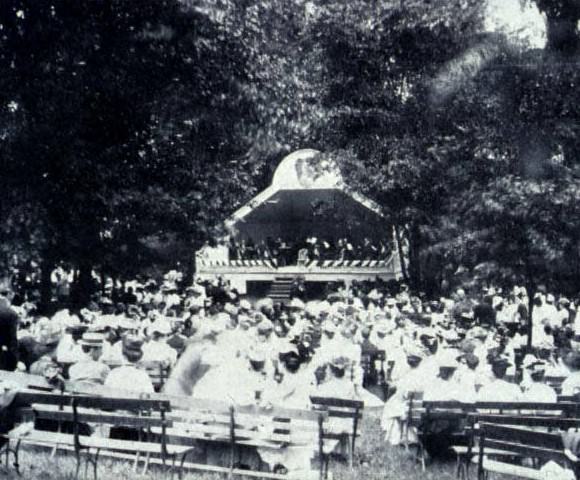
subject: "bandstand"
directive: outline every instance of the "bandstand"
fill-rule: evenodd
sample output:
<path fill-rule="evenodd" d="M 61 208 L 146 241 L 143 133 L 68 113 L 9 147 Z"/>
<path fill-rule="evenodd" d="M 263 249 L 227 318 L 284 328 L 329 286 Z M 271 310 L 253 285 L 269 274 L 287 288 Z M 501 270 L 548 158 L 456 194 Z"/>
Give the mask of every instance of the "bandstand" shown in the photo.
<path fill-rule="evenodd" d="M 251 240 L 253 244 L 264 243 L 276 238 L 291 239 L 317 238 L 335 242 L 344 237 L 359 242 L 367 240 L 376 244 L 388 242 L 390 248 L 387 254 L 364 258 L 335 259 L 303 259 L 284 263 L 275 258 L 262 258 L 246 259 L 230 258 L 229 250 L 225 246 L 204 249 L 196 253 L 196 274 L 203 279 L 211 279 L 218 275 L 226 279 L 243 294 L 257 284 L 275 289 L 276 283 L 287 283 L 298 276 L 307 284 L 322 284 L 334 281 L 343 281 L 348 284 L 355 280 L 372 280 L 379 278 L 386 281 L 401 278 L 400 262 L 392 228 L 375 202 L 348 187 L 345 183 L 336 164 L 316 150 L 304 149 L 295 152 L 285 157 L 275 171 L 271 185 L 236 211 L 224 222 L 230 237 L 235 241 Z"/>

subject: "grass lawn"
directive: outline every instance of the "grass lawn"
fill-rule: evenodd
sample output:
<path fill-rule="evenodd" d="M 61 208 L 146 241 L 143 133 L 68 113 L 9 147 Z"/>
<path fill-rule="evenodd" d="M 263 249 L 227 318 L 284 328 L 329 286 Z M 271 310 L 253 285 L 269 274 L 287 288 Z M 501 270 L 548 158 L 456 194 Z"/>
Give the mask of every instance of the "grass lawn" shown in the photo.
<path fill-rule="evenodd" d="M 347 465 L 331 461 L 331 468 L 334 480 L 455 480 L 455 462 L 428 464 L 426 472 L 422 472 L 420 464 L 415 462 L 411 453 L 406 453 L 403 448 L 385 446 L 379 424 L 378 415 L 367 415 L 362 424 L 362 434 L 357 447 L 356 465 L 352 471 Z M 21 450 L 20 460 L 22 477 L 18 477 L 13 468 L 7 469 L 5 465 L 0 465 L 0 476 L 12 480 L 20 479 L 33 480 L 74 479 L 75 456 L 61 451 L 52 459 L 47 449 L 25 448 Z M 133 472 L 132 463 L 126 461 L 110 459 L 104 457 L 99 460 L 98 480 L 134 479 L 149 480 L 171 478 L 171 476 L 153 465 L 147 474 L 143 475 Z M 227 476 L 190 470 L 183 477 L 187 480 L 224 480 Z M 476 467 L 471 472 L 472 478 L 476 478 Z M 92 471 L 89 470 L 87 478 L 92 480 Z M 491 475 L 491 479 L 502 477 Z M 83 470 L 79 478 L 83 478 Z"/>

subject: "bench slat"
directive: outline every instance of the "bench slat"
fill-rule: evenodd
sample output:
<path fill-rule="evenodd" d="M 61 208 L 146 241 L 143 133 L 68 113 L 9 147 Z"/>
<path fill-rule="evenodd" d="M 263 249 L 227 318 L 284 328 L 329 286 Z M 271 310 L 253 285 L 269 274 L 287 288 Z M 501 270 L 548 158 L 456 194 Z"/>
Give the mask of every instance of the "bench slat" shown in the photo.
<path fill-rule="evenodd" d="M 84 409 L 78 412 L 78 421 L 81 423 L 91 423 L 108 424 L 128 427 L 143 428 L 152 427 L 171 426 L 172 421 L 165 421 L 159 417 L 142 417 L 90 410 Z M 74 415 L 71 407 L 65 407 L 67 410 L 59 410 L 57 405 L 52 408 L 46 408 L 49 406 L 33 404 L 33 409 L 39 418 L 60 421 L 74 421 Z"/>
<path fill-rule="evenodd" d="M 512 443 L 522 443 L 526 444 L 531 441 L 536 445 L 546 448 L 557 449 L 563 449 L 563 445 L 561 437 L 559 434 L 537 431 L 521 428 L 498 425 L 497 424 L 481 422 L 480 427 L 481 434 L 486 438 L 486 442 L 490 440 L 506 441 Z"/>
<path fill-rule="evenodd" d="M 475 414 L 472 418 L 480 422 L 492 423 L 506 425 L 516 425 L 530 427 L 540 427 L 566 429 L 580 427 L 580 419 L 576 418 L 566 418 L 550 416 L 528 416 L 506 415 L 484 414 Z"/>
<path fill-rule="evenodd" d="M 163 409 L 166 411 L 170 410 L 170 402 L 163 400 L 156 400 L 132 398 L 114 398 L 81 396 L 77 396 L 66 394 L 62 395 L 57 393 L 40 392 L 30 391 L 20 391 L 16 393 L 15 401 L 17 406 L 38 403 L 53 405 L 71 405 L 74 399 L 79 407 L 104 409 L 109 410 L 159 410 Z"/>
<path fill-rule="evenodd" d="M 319 405 L 339 407 L 347 408 L 360 409 L 364 409 L 364 402 L 360 400 L 345 399 L 329 397 L 312 396 L 310 397 L 312 405 Z"/>
<path fill-rule="evenodd" d="M 161 453 L 161 443 L 138 442 L 90 436 L 78 436 L 82 446 L 109 450 L 132 451 L 144 453 Z M 32 430 L 23 435 L 13 435 L 10 433 L 6 436 L 11 439 L 31 443 L 38 442 L 56 445 L 63 445 L 74 446 L 74 435 L 57 432 L 51 432 L 36 430 Z M 167 446 L 169 454 L 182 453 L 191 450 L 191 446 L 171 445 Z"/>
<path fill-rule="evenodd" d="M 533 468 L 510 464 L 494 460 L 484 459 L 483 463 L 483 467 L 485 470 L 512 476 L 534 480 L 541 480 L 546 477 L 541 476 L 540 471 Z"/>
<path fill-rule="evenodd" d="M 538 458 L 549 460 L 557 460 L 566 462 L 567 458 L 563 450 L 550 449 L 531 445 L 523 445 L 518 443 L 514 443 L 496 440 L 486 439 L 485 443 L 486 447 L 489 446 L 490 448 L 504 450 L 512 452 L 520 456 Z M 484 448 L 484 455 L 487 449 Z"/>

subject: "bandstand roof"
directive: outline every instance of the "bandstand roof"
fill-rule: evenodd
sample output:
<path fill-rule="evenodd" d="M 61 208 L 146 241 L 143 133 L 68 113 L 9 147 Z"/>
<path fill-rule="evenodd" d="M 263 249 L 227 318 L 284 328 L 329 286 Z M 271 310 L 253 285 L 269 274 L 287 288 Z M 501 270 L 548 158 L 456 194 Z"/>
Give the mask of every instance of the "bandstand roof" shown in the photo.
<path fill-rule="evenodd" d="M 285 157 L 275 171 L 271 185 L 239 209 L 226 221 L 226 225 L 235 236 L 247 236 L 256 240 L 280 236 L 284 238 L 314 236 L 321 238 L 337 238 L 343 236 L 357 237 L 368 236 L 372 238 L 383 237 L 389 233 L 379 206 L 372 200 L 348 188 L 344 181 L 336 164 L 322 157 L 320 151 L 304 148 Z"/>

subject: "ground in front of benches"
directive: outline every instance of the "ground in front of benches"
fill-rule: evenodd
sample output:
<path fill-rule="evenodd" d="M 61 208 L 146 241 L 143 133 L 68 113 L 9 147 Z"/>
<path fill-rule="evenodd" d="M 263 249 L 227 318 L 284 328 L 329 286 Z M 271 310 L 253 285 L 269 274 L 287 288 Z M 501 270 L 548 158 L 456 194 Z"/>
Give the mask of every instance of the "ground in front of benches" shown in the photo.
<path fill-rule="evenodd" d="M 396 447 L 386 448 L 382 438 L 382 433 L 379 428 L 379 415 L 371 414 L 363 418 L 360 438 L 357 447 L 356 465 L 352 472 L 346 464 L 331 463 L 333 480 L 455 480 L 455 462 L 428 464 L 426 473 L 421 471 L 421 466 L 413 461 L 411 455 L 405 452 L 403 448 Z M 21 477 L 17 476 L 12 467 L 7 470 L 4 464 L 0 464 L 0 477 L 10 480 L 72 480 L 76 463 L 74 455 L 59 451 L 55 457 L 51 458 L 49 450 L 40 448 L 23 446 L 20 453 Z M 166 473 L 152 465 L 148 474 L 142 475 L 133 472 L 133 463 L 101 457 L 99 461 L 98 479 L 103 480 L 170 480 L 170 475 Z M 184 474 L 184 480 L 225 480 L 227 476 L 196 471 L 191 471 Z M 505 480 L 511 477 L 491 474 L 489 480 Z M 89 468 L 88 480 L 92 480 L 92 473 Z"/>

